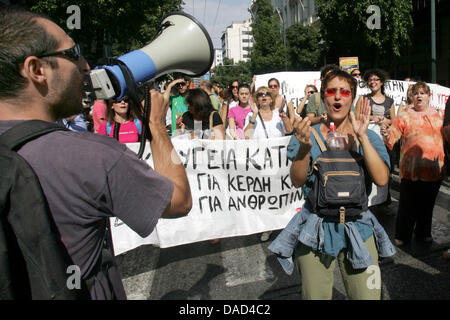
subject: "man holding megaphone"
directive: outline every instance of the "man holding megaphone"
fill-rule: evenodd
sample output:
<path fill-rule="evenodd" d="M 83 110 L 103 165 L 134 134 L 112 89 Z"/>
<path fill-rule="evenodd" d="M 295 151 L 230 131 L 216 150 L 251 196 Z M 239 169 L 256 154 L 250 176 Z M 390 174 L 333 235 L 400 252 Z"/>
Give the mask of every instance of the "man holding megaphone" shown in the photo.
<path fill-rule="evenodd" d="M 159 218 L 174 218 L 186 215 L 191 209 L 192 201 L 188 180 L 181 161 L 175 161 L 177 156 L 165 129 L 165 117 L 169 103 L 162 95 L 151 89 L 152 110 L 149 116 L 148 126 L 152 135 L 151 146 L 155 169 L 150 168 L 145 161 L 141 161 L 124 145 L 111 138 L 90 133 L 58 130 L 41 136 L 26 143 L 18 151 L 36 173 L 48 203 L 51 214 L 66 248 L 73 262 L 81 270 L 81 278 L 86 282 L 92 299 L 127 299 L 114 258 L 108 226 L 110 217 L 116 216 L 141 236 L 146 237 L 153 231 Z M 20 9 L 2 8 L 0 12 L 0 111 L 0 134 L 25 125 L 31 133 L 34 127 L 49 126 L 58 119 L 79 113 L 82 107 L 83 89 L 83 76 L 90 68 L 74 41 L 57 25 L 47 18 Z"/>

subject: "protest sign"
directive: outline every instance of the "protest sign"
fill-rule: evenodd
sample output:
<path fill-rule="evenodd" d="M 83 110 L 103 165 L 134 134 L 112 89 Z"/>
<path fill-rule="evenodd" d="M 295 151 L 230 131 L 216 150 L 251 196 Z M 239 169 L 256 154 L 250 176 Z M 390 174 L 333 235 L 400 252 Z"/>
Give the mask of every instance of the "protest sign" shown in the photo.
<path fill-rule="evenodd" d="M 302 191 L 292 186 L 289 175 L 290 164 L 286 155 L 286 147 L 291 137 L 257 140 L 172 140 L 179 158 L 186 169 L 193 199 L 192 211 L 185 217 L 174 219 L 160 219 L 153 233 L 148 238 L 142 238 L 114 217 L 111 221 L 111 230 L 113 238 L 115 253 L 119 254 L 145 244 L 152 244 L 163 248 L 210 239 L 245 235 L 284 228 L 303 203 Z M 143 157 L 152 166 L 151 150 L 148 145 Z M 140 144 L 128 144 L 129 148 L 136 152 Z"/>
<path fill-rule="evenodd" d="M 339 60 L 339 65 L 341 69 L 350 73 L 352 71 L 359 68 L 359 61 L 358 57 L 340 57 Z"/>

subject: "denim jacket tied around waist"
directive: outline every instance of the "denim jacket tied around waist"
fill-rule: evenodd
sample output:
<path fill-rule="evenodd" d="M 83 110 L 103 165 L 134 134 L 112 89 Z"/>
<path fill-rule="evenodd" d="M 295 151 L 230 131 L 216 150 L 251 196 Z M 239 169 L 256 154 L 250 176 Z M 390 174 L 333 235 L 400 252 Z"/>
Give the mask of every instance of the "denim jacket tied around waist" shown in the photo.
<path fill-rule="evenodd" d="M 324 251 L 324 235 L 323 220 L 325 219 L 310 211 L 306 202 L 305 205 L 290 221 L 286 227 L 270 245 L 269 250 L 276 254 L 278 260 L 287 274 L 292 275 L 294 268 L 294 263 L 292 257 L 294 250 L 300 242 L 318 252 L 333 255 Z M 357 224 L 362 224 L 361 227 L 368 227 L 372 229 L 378 251 L 380 257 L 389 257 L 395 254 L 395 249 L 390 240 L 387 234 L 374 215 L 368 210 L 364 215 L 362 215 L 355 221 L 346 221 L 344 226 L 345 234 L 348 240 L 346 244 L 348 251 L 347 258 L 355 269 L 362 269 L 366 268 L 372 264 L 372 259 L 357 228 Z"/>

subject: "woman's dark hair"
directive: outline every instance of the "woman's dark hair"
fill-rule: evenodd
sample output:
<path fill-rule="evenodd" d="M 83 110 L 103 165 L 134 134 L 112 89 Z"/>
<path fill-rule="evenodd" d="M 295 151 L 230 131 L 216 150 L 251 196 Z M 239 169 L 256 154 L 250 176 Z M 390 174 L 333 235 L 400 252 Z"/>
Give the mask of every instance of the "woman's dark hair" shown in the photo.
<path fill-rule="evenodd" d="M 209 95 L 201 89 L 196 88 L 194 89 L 190 89 L 187 94 L 185 98 L 186 103 L 190 106 L 195 120 L 200 120 L 204 122 L 207 121 L 208 123 L 210 114 L 214 111 Z"/>
<path fill-rule="evenodd" d="M 384 94 L 384 85 L 386 81 L 388 78 L 388 76 L 386 72 L 380 69 L 374 68 L 376 69 L 372 69 L 368 70 L 364 73 L 363 80 L 365 81 L 366 85 L 367 86 L 368 86 L 369 80 L 369 78 L 373 75 L 377 76 L 380 80 L 382 84 L 381 89 L 382 94 Z"/>
<path fill-rule="evenodd" d="M 328 64 L 324 66 L 323 66 L 320 71 L 320 78 L 323 79 L 324 79 L 327 73 L 331 71 L 338 70 L 340 70 L 338 66 L 334 64 Z"/>
<path fill-rule="evenodd" d="M 109 99 L 106 104 L 107 105 L 106 112 L 105 116 L 106 120 L 110 121 L 111 123 L 114 122 L 115 111 L 112 108 L 113 103 L 119 103 L 120 101 L 114 101 L 111 99 Z M 127 120 L 133 119 L 137 117 L 136 116 L 133 111 L 134 110 L 133 106 L 134 104 L 132 100 L 131 99 L 127 99 L 128 103 Z M 123 100 L 125 99 L 120 100 L 122 101 Z"/>
<path fill-rule="evenodd" d="M 324 100 L 325 96 L 325 90 L 327 87 L 329 82 L 335 78 L 337 78 L 335 77 L 341 78 L 348 82 L 350 86 L 351 91 L 352 95 L 352 101 L 355 99 L 356 95 L 357 85 L 357 81 L 348 72 L 338 69 L 337 70 L 333 70 L 327 74 L 321 84 L 321 92 L 320 90 L 321 99 Z"/>
<path fill-rule="evenodd" d="M 232 100 L 237 101 L 234 96 L 232 90 L 232 88 L 231 88 L 234 82 L 237 82 L 238 84 L 238 89 L 241 84 L 241 81 L 236 79 L 234 80 L 232 80 L 229 84 L 228 89 L 230 93 L 230 97 L 229 102 Z"/>
<path fill-rule="evenodd" d="M 245 88 L 249 89 L 250 92 L 250 85 L 246 83 L 243 83 L 239 85 L 238 88 L 238 93 L 241 88 Z"/>
<path fill-rule="evenodd" d="M 272 78 L 268 80 L 268 87 L 270 83 L 270 82 L 275 81 L 277 82 L 278 87 L 280 87 L 280 85 L 279 80 L 275 78 Z"/>
<path fill-rule="evenodd" d="M 228 99 L 230 99 L 231 92 L 227 89 L 223 89 L 225 90 L 220 91 L 218 95 L 220 96 L 218 97 L 220 97 L 226 101 L 228 101 Z"/>

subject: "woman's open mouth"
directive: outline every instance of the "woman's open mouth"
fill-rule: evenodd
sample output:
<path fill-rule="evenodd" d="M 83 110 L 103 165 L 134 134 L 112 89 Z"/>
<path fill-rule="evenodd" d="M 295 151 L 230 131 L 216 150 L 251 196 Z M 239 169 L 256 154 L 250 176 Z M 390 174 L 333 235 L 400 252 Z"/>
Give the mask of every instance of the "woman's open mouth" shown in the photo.
<path fill-rule="evenodd" d="M 336 112 L 339 112 L 341 110 L 342 106 L 340 103 L 336 103 L 332 105 L 332 110 Z"/>

